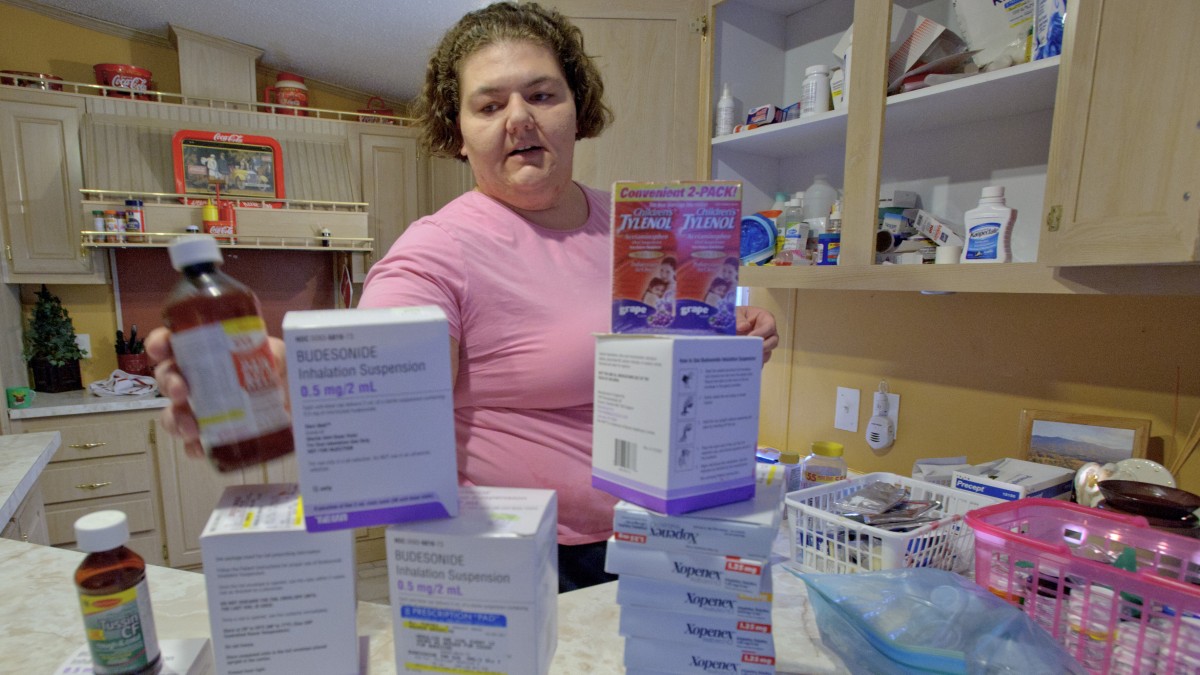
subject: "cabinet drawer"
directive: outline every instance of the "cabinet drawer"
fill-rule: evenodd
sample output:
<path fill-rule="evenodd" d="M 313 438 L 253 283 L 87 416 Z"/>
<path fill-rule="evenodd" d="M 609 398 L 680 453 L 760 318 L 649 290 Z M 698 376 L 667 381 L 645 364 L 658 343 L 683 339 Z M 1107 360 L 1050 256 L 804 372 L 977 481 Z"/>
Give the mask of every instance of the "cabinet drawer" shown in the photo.
<path fill-rule="evenodd" d="M 46 516 L 51 546 L 74 545 L 75 539 L 74 522 L 86 514 L 102 510 L 114 509 L 124 512 L 128 519 L 130 532 L 135 534 L 156 530 L 153 501 L 146 493 L 126 496 L 91 500 L 64 505 L 50 506 L 46 507 Z"/>
<path fill-rule="evenodd" d="M 148 455 L 127 458 L 96 461 L 51 463 L 43 473 L 40 480 L 44 500 L 47 505 L 73 501 L 148 491 L 152 486 Z"/>
<path fill-rule="evenodd" d="M 67 416 L 21 420 L 19 426 L 20 432 L 60 431 L 62 435 L 62 444 L 50 462 L 69 461 L 122 455 L 146 452 L 149 444 L 149 425 L 157 411 L 148 411 L 143 414 L 106 414 Z"/>
<path fill-rule="evenodd" d="M 3 530 L 0 537 L 43 545 L 49 545 L 49 540 L 44 505 L 39 486 L 35 485 L 25 498 Z"/>

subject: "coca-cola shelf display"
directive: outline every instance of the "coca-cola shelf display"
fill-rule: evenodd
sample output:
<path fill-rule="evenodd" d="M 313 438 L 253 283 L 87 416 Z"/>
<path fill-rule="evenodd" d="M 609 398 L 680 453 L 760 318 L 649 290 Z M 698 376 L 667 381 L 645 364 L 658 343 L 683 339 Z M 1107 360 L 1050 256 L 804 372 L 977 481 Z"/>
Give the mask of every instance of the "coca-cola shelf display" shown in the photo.
<path fill-rule="evenodd" d="M 128 98 L 132 97 L 141 100 L 151 100 L 147 93 L 153 90 L 152 72 L 146 69 L 126 64 L 103 64 L 96 64 L 93 68 L 97 84 L 106 87 L 111 87 L 123 89 L 128 91 L 120 91 L 109 89 L 101 90 L 101 95 L 120 98 Z"/>
<path fill-rule="evenodd" d="M 247 197 L 249 201 L 238 201 L 236 206 L 246 208 L 282 208 L 282 203 L 262 200 L 286 198 L 280 145 L 274 138 L 230 132 L 182 130 L 174 134 L 172 145 L 176 193 L 187 195 L 180 200 L 188 205 L 202 205 L 219 194 L 227 198 Z"/>

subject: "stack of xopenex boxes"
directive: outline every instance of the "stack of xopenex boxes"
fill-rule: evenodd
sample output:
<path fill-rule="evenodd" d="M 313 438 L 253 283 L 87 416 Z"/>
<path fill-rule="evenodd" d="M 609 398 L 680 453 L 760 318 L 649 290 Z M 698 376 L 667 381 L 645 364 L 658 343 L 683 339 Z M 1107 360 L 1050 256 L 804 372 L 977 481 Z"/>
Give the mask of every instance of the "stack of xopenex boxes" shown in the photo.
<path fill-rule="evenodd" d="M 769 555 L 780 521 L 780 483 L 761 473 L 754 499 L 676 516 L 664 515 L 623 501 L 616 506 L 613 537 L 608 545 L 606 570 L 620 575 L 617 596 L 621 609 L 620 632 L 625 638 L 625 665 L 628 673 L 692 673 L 701 670 L 757 675 L 771 675 L 776 671 L 772 619 L 772 591 Z"/>

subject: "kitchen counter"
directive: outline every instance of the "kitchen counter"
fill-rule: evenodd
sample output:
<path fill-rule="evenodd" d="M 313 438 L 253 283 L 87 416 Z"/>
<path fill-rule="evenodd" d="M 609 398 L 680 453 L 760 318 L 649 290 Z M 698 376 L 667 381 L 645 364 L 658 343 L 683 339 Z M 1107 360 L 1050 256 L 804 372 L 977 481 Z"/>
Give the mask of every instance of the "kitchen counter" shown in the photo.
<path fill-rule="evenodd" d="M 7 523 L 36 482 L 39 476 L 61 444 L 61 435 L 57 432 L 6 435 L 0 436 L 0 525 Z"/>
<path fill-rule="evenodd" d="M 49 673 L 84 643 L 83 629 L 72 579 L 73 572 L 82 559 L 82 553 L 0 539 L 0 597 L 5 597 L 5 610 L 0 618 L 0 654 L 4 655 L 4 672 L 25 673 Z M 616 584 L 612 583 L 559 595 L 559 637 L 552 674 L 622 673 L 623 642 L 617 633 L 619 609 L 615 602 Z M 775 569 L 775 608 L 774 622 L 779 673 L 848 673 L 839 658 L 822 646 L 802 582 L 777 565 Z M 202 574 L 149 565 L 148 576 L 158 634 L 161 639 L 204 637 L 210 636 L 204 579 Z M 390 609 L 387 605 L 359 602 L 357 621 L 359 636 L 369 636 L 369 672 L 373 675 L 393 675 L 395 671 Z"/>
<path fill-rule="evenodd" d="M 11 420 L 45 417 L 159 408 L 165 408 L 170 403 L 168 399 L 154 395 L 122 396 L 103 397 L 92 395 L 88 389 L 54 393 L 38 392 L 31 406 L 27 408 L 7 410 Z"/>

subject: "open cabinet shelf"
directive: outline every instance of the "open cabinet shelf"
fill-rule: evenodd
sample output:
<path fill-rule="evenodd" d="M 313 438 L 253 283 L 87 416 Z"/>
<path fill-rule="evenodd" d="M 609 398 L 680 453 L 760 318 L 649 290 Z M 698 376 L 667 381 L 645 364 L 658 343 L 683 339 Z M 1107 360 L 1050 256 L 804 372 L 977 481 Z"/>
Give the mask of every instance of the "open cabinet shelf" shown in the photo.
<path fill-rule="evenodd" d="M 956 81 L 888 97 L 886 108 L 886 134 L 902 135 L 1053 108 L 1059 61 L 1057 57 L 982 74 Z M 832 111 L 805 118 L 769 125 L 744 132 L 713 138 L 712 147 L 779 159 L 793 157 L 822 148 L 841 148 L 846 136 L 847 115 L 846 111 Z"/>

